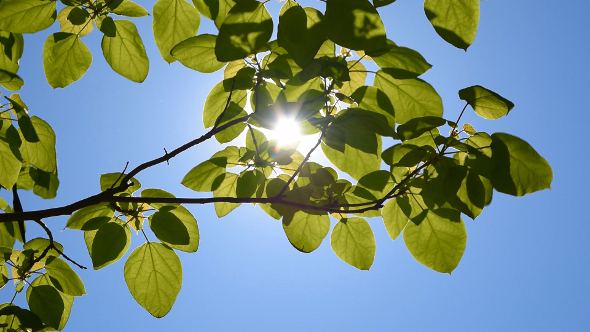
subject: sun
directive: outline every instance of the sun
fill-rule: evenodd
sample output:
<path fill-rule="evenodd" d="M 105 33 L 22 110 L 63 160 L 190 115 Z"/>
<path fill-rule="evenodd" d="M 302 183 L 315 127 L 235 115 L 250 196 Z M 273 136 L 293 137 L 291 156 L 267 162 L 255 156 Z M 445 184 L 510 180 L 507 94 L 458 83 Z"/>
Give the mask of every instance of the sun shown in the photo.
<path fill-rule="evenodd" d="M 301 140 L 301 135 L 300 128 L 298 122 L 293 119 L 289 118 L 281 118 L 274 127 L 274 130 L 279 147 L 282 146 L 292 144 L 297 142 Z"/>

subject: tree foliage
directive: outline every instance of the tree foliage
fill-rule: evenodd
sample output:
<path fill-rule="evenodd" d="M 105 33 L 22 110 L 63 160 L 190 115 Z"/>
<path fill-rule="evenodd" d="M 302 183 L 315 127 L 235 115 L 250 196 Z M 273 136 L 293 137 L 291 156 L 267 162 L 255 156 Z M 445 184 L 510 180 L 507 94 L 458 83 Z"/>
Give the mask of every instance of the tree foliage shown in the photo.
<path fill-rule="evenodd" d="M 304 7 L 293 1 L 285 2 L 276 21 L 266 7 L 266 3 L 253 0 L 157 0 L 151 12 L 154 39 L 163 59 L 169 63 L 176 61 L 193 70 L 209 74 L 225 67 L 222 80 L 209 92 L 202 115 L 208 133 L 156 159 L 147 161 L 126 173 L 111 173 L 100 176 L 100 193 L 62 207 L 23 212 L 18 192 L 26 189 L 45 199 L 55 198 L 59 186 L 56 151 L 56 134 L 48 123 L 33 115 L 19 94 L 8 95 L 0 110 L 0 186 L 13 196 L 12 204 L 0 199 L 0 287 L 14 280 L 15 296 L 24 290 L 29 308 L 21 308 L 10 302 L 0 306 L 0 327 L 16 330 L 63 330 L 75 298 L 86 293 L 83 283 L 69 264 L 84 268 L 64 253 L 68 250 L 56 241 L 43 219 L 70 214 L 66 228 L 82 231 L 94 269 L 101 269 L 124 257 L 133 235 L 147 240 L 129 255 L 124 267 L 125 280 L 134 299 L 156 318 L 167 315 L 182 286 L 182 265 L 175 251 L 196 252 L 200 237 L 196 218 L 182 204 L 213 203 L 218 217 L 225 216 L 245 202 L 256 204 L 271 218 L 281 220 L 286 236 L 295 249 L 308 254 L 318 248 L 330 231 L 330 217 L 339 220 L 331 231 L 330 243 L 338 258 L 359 269 L 370 269 L 377 247 L 368 217 L 383 221 L 392 241 L 401 236 L 410 253 L 420 263 L 440 273 L 451 273 L 458 265 L 466 247 L 467 234 L 462 215 L 474 219 L 491 203 L 494 190 L 518 197 L 551 187 L 552 168 L 525 140 L 510 134 L 478 131 L 460 119 L 469 107 L 486 120 L 507 116 L 515 105 L 494 91 L 477 85 L 459 90 L 458 97 L 467 103 L 456 120 L 444 117 L 442 100 L 433 87 L 419 77 L 433 67 L 418 51 L 393 43 L 388 36 L 378 9 L 396 0 L 326 0 L 324 8 Z M 151 15 L 141 5 L 125 0 L 0 0 L 0 84 L 5 90 L 18 91 L 25 83 L 17 73 L 24 48 L 23 34 L 43 31 L 59 21 L 59 29 L 48 37 L 43 47 L 43 66 L 49 86 L 62 89 L 82 78 L 91 66 L 93 56 L 82 38 L 89 33 L 103 33 L 101 47 L 105 60 L 115 72 L 136 83 L 146 80 L 150 64 L 139 32 L 132 20 Z M 186 172 L 181 184 L 195 191 L 209 193 L 209 197 L 177 197 L 159 188 L 142 189 L 136 175 L 212 138 L 228 145 Z M 454 47 L 466 50 L 475 39 L 479 18 L 479 0 L 425 0 L 424 12 L 437 34 Z M 317 138 L 311 151 L 297 151 L 297 145 L 268 140 L 263 130 L 273 130 L 282 119 L 289 119 L 298 125 L 302 134 Z M 25 223 L 36 223 L 46 231 L 47 238 L 26 239 Z M 214 21 L 219 34 L 197 34 L 202 17 Z M 320 148 L 332 165 L 321 165 L 310 160 L 311 153 Z M 157 239 L 148 240 L 145 229 L 149 227 Z M 372 62 L 381 69 L 375 72 L 365 69 Z M 237 141 L 244 132 L 247 142 Z M 22 241 L 22 251 L 14 246 Z"/>

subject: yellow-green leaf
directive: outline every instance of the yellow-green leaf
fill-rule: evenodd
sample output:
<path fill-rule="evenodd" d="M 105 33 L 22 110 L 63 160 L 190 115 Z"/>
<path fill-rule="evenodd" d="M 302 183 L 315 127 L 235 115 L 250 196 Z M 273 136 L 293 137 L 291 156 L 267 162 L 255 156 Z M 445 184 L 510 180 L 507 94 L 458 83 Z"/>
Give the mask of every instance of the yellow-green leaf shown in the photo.
<path fill-rule="evenodd" d="M 317 249 L 329 231 L 330 225 L 330 221 L 328 215 L 326 214 L 321 215 L 311 214 L 301 211 L 297 211 L 292 217 L 283 217 L 283 228 L 291 244 L 298 250 L 302 252 L 308 253 Z"/>
<path fill-rule="evenodd" d="M 376 247 L 374 235 L 369 224 L 365 219 L 359 218 L 343 218 L 337 223 L 332 232 L 331 239 L 331 244 L 334 251 L 343 261 L 361 270 L 369 270 L 373 262 L 375 254 Z"/>
<path fill-rule="evenodd" d="M 458 48 L 466 50 L 472 43 L 476 35 L 479 19 L 480 10 L 479 9 L 479 0 L 425 0 L 424 5 L 425 14 L 437 33 L 447 42 Z"/>
<path fill-rule="evenodd" d="M 217 61 L 215 54 L 215 47 L 217 36 L 209 34 L 201 34 L 201 35 L 189 38 L 176 45 L 171 51 L 172 56 L 187 67 L 200 72 L 207 73 L 212 73 L 222 68 L 227 63 Z"/>
<path fill-rule="evenodd" d="M 77 35 L 69 33 L 61 32 L 50 35 L 45 42 L 43 49 L 43 65 L 48 83 L 54 88 L 65 87 L 81 78 L 89 68 L 92 61 L 92 55 L 90 51 Z"/>
<path fill-rule="evenodd" d="M 22 0 L 3 0 L 0 4 L 0 30 L 18 33 L 34 33 L 45 29 L 52 25 L 56 18 L 56 1 Z"/>
<path fill-rule="evenodd" d="M 145 80 L 148 74 L 149 66 L 149 61 L 143 43 L 135 26 L 132 22 L 125 20 L 114 20 L 116 27 L 116 34 L 113 38 L 104 34 L 101 45 L 104 57 L 114 71 L 127 78 L 135 82 L 141 83 Z"/>
<path fill-rule="evenodd" d="M 156 44 L 164 60 L 170 63 L 176 61 L 170 52 L 175 45 L 188 38 L 196 35 L 200 24 L 200 17 L 199 13 L 193 5 L 184 0 L 158 0 L 154 6 L 153 13 L 154 18 L 152 27 Z"/>
<path fill-rule="evenodd" d="M 132 252 L 125 264 L 124 271 L 125 280 L 130 291 L 134 299 L 152 315 L 158 318 L 165 316 L 171 309 L 180 290 L 182 283 L 182 268 L 180 260 L 173 250 L 159 243 L 149 242 L 139 247 Z"/>
<path fill-rule="evenodd" d="M 422 264 L 438 272 L 450 274 L 458 265 L 462 257 L 466 246 L 467 236 L 465 226 L 462 220 L 452 220 L 441 216 L 429 210 L 424 210 L 425 216 L 418 226 L 413 222 L 409 222 L 404 230 L 403 238 L 406 246 L 414 258 Z"/>

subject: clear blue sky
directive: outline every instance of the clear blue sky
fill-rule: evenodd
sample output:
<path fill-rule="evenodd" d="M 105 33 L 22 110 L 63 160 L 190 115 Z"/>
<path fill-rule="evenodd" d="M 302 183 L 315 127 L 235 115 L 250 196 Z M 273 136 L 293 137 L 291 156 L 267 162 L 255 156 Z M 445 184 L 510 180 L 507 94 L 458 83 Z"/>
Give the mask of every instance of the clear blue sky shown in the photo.
<path fill-rule="evenodd" d="M 481 18 L 476 41 L 466 53 L 439 39 L 423 14 L 422 1 L 401 0 L 381 10 L 390 40 L 417 50 L 434 66 L 423 78 L 432 84 L 444 100 L 446 118 L 456 118 L 463 105 L 456 91 L 478 83 L 501 94 L 517 104 L 509 116 L 495 121 L 483 120 L 470 111 L 465 119 L 479 131 L 512 133 L 528 141 L 551 163 L 554 173 L 553 189 L 519 198 L 495 193 L 493 202 L 475 222 L 467 218 L 468 242 L 464 257 L 452 276 L 439 274 L 414 261 L 401 240 L 391 241 L 380 219 L 370 219 L 377 241 L 377 253 L 371 271 L 359 271 L 340 260 L 332 251 L 328 237 L 317 251 L 306 255 L 293 249 L 284 235 L 281 224 L 252 206 L 242 206 L 223 219 L 216 218 L 213 206 L 188 206 L 199 222 L 201 241 L 197 254 L 180 253 L 184 271 L 184 283 L 173 310 L 161 320 L 152 317 L 132 299 L 122 275 L 126 256 L 144 240 L 134 235 L 129 253 L 120 261 L 99 271 L 80 271 L 88 294 L 76 300 L 65 331 L 382 331 L 584 331 L 590 324 L 590 219 L 588 215 L 588 126 L 590 119 L 587 101 L 590 51 L 588 14 L 590 5 L 587 1 L 555 1 L 493 0 L 481 2 Z M 159 55 L 151 31 L 151 18 L 135 19 L 150 58 L 150 74 L 143 84 L 132 83 L 110 70 L 100 51 L 100 33 L 95 31 L 83 39 L 93 53 L 94 60 L 86 76 L 66 89 L 52 90 L 43 75 L 41 51 L 46 36 L 58 30 L 57 25 L 36 35 L 25 35 L 25 52 L 19 73 L 26 83 L 20 94 L 33 113 L 48 121 L 56 132 L 61 185 L 56 200 L 45 201 L 25 194 L 23 208 L 36 209 L 65 204 L 98 192 L 98 174 L 121 171 L 128 160 L 131 167 L 162 154 L 164 148 L 170 150 L 204 133 L 201 117 L 204 101 L 210 89 L 221 79 L 222 73 L 200 74 L 175 63 L 169 66 Z M 195 148 L 166 164 L 153 168 L 138 176 L 144 188 L 158 187 L 184 197 L 196 194 L 179 185 L 186 172 L 216 151 L 216 142 Z M 63 230 L 67 218 L 46 219 L 58 240 L 66 246 L 66 254 L 91 267 L 81 231 Z M 204 18 L 199 32 L 214 32 L 213 25 Z M 273 0 L 268 4 L 276 20 L 280 3 Z M 11 291 L 0 292 L 1 302 L 10 301 Z M 150 11 L 154 1 L 138 1 Z M 303 1 L 304 5 L 322 5 L 315 1 Z M 30 236 L 38 230 L 31 224 Z"/>

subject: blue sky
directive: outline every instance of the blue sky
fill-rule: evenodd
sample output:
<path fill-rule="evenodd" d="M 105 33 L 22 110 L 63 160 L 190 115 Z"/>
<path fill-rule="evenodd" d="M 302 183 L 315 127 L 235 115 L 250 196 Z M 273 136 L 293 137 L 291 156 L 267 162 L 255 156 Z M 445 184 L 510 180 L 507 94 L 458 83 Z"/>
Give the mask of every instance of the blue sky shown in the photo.
<path fill-rule="evenodd" d="M 243 206 L 222 219 L 216 218 L 213 206 L 188 206 L 199 222 L 201 241 L 197 254 L 179 253 L 184 268 L 184 283 L 173 310 L 163 319 L 154 319 L 131 298 L 123 277 L 124 259 L 101 270 L 80 271 L 88 294 L 76 300 L 65 331 L 150 331 L 178 330 L 213 331 L 474 331 L 583 331 L 590 325 L 590 221 L 587 210 L 588 176 L 587 126 L 590 121 L 587 105 L 590 50 L 588 35 L 590 22 L 585 15 L 590 9 L 586 1 L 556 1 L 493 0 L 481 2 L 481 18 L 476 40 L 466 53 L 455 48 L 438 37 L 426 19 L 420 1 L 402 0 L 379 10 L 386 25 L 388 37 L 400 45 L 418 50 L 434 67 L 422 77 L 434 86 L 443 99 L 446 118 L 456 119 L 463 105 L 456 92 L 475 83 L 494 90 L 517 104 L 508 116 L 492 122 L 469 112 L 464 119 L 480 131 L 512 133 L 528 141 L 553 167 L 554 177 L 552 189 L 520 198 L 494 193 L 493 203 L 475 220 L 465 219 L 469 238 L 463 259 L 451 276 L 437 273 L 414 261 L 401 240 L 391 241 L 380 219 L 369 219 L 377 240 L 377 255 L 370 271 L 359 271 L 340 260 L 332 251 L 328 237 L 316 252 L 304 254 L 292 249 L 279 223 L 253 206 Z M 42 33 L 25 36 L 25 52 L 19 73 L 26 83 L 20 93 L 32 112 L 48 122 L 57 134 L 60 187 L 57 199 L 45 201 L 28 194 L 23 196 L 24 209 L 38 209 L 66 204 L 99 191 L 99 174 L 121 171 L 128 160 L 131 167 L 156 157 L 204 133 L 201 117 L 206 94 L 222 77 L 222 71 L 203 75 L 176 63 L 169 65 L 160 57 L 151 32 L 151 17 L 132 20 L 137 24 L 150 58 L 150 74 L 143 84 L 135 84 L 110 70 L 100 51 L 100 33 L 95 31 L 83 39 L 93 53 L 94 60 L 86 76 L 65 89 L 51 90 L 43 75 L 41 50 L 46 36 L 58 30 L 57 24 Z M 144 188 L 160 188 L 184 197 L 196 195 L 179 184 L 182 178 L 192 167 L 211 156 L 219 146 L 211 141 L 172 160 L 169 166 L 163 165 L 144 171 L 138 178 Z M 86 266 L 92 266 L 80 231 L 62 230 L 67 218 L 46 219 L 58 240 L 66 246 L 66 253 Z M 276 20 L 281 4 L 273 0 L 267 4 Z M 214 26 L 204 18 L 199 32 L 214 32 Z M 134 235 L 129 253 L 144 240 Z M 10 301 L 11 291 L 0 292 L 1 302 Z M 151 12 L 152 1 L 137 1 Z M 322 5 L 315 1 L 303 1 L 302 5 Z M 40 234 L 31 224 L 29 234 Z"/>

